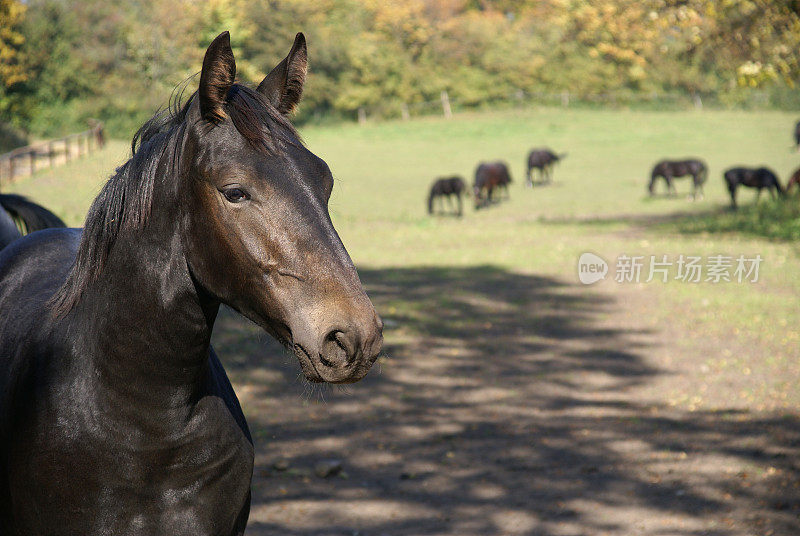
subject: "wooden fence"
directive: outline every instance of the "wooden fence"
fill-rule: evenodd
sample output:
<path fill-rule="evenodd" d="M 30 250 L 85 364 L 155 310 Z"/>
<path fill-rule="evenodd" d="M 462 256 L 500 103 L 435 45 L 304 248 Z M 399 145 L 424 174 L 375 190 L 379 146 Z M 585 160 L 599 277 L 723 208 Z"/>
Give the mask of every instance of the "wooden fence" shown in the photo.
<path fill-rule="evenodd" d="M 701 109 L 705 106 L 700 95 L 681 92 L 663 93 L 634 93 L 618 92 L 575 95 L 568 91 L 554 92 L 531 92 L 520 89 L 508 94 L 493 97 L 487 104 L 503 104 L 517 106 L 554 106 L 569 107 L 574 105 L 605 106 L 615 107 L 622 106 L 650 106 L 656 109 Z M 447 91 L 442 91 L 438 99 L 411 103 L 399 102 L 389 102 L 374 106 L 358 108 L 356 117 L 359 124 L 365 125 L 370 119 L 386 119 L 401 118 L 406 121 L 413 116 L 442 115 L 449 120 L 457 110 L 479 109 L 482 103 L 461 102 L 449 96 Z M 751 100 L 754 106 L 767 106 L 766 94 L 755 94 Z"/>
<path fill-rule="evenodd" d="M 41 169 L 54 167 L 80 157 L 102 147 L 105 142 L 103 124 L 97 121 L 92 121 L 88 130 L 60 138 L 15 149 L 0 156 L 0 186 L 4 183 L 8 183 L 20 177 L 30 175 Z"/>

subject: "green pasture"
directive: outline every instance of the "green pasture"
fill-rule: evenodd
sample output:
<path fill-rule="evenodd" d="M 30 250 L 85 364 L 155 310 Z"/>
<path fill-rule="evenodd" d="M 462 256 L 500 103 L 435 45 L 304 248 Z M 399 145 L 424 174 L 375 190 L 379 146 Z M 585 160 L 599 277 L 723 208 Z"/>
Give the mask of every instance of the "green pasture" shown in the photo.
<path fill-rule="evenodd" d="M 457 115 L 454 119 L 428 118 L 392 122 L 308 127 L 301 132 L 309 148 L 328 162 L 337 183 L 329 206 L 335 224 L 357 266 L 364 269 L 491 266 L 513 273 L 547 276 L 564 282 L 573 290 L 613 298 L 637 290 L 652 307 L 631 313 L 652 315 L 655 325 L 667 326 L 676 334 L 675 351 L 693 352 L 699 347 L 715 348 L 719 353 L 698 355 L 698 364 L 711 361 L 734 376 L 745 364 L 772 378 L 764 387 L 749 388 L 750 401 L 770 407 L 797 407 L 800 397 L 786 382 L 798 377 L 800 261 L 796 242 L 779 239 L 785 226 L 798 226 L 797 210 L 788 204 L 776 212 L 785 220 L 763 232 L 747 223 L 757 209 L 747 208 L 756 193 L 740 191 L 741 216 L 728 212 L 729 199 L 722 180 L 722 170 L 735 165 L 769 165 L 784 182 L 800 162 L 800 154 L 793 152 L 791 134 L 796 117 L 790 113 L 730 111 L 654 112 L 615 110 L 600 111 L 548 108 Z M 680 255 L 760 255 L 763 259 L 758 283 L 614 283 L 613 272 L 595 287 L 581 287 L 576 275 L 577 257 L 584 251 L 596 252 L 612 264 L 620 254 L 676 258 Z M 105 150 L 56 169 L 17 182 L 7 189 L 26 194 L 49 207 L 76 226 L 103 182 L 129 151 L 127 141 L 111 141 Z M 428 186 L 436 176 L 460 174 L 469 182 L 479 161 L 499 159 L 509 163 L 513 178 L 510 200 L 477 212 L 466 199 L 464 218 L 427 216 L 425 203 Z M 689 201 L 690 180 L 677 181 L 678 198 L 647 197 L 646 187 L 652 165 L 661 158 L 699 157 L 707 161 L 710 171 L 703 201 Z M 569 155 L 555 170 L 553 186 L 524 188 L 524 163 L 529 148 L 544 145 Z M 390 320 L 414 313 L 414 302 L 399 300 L 381 314 Z M 386 341 L 400 336 L 389 329 Z M 763 195 L 762 208 L 774 203 Z M 784 202 L 800 204 L 796 196 Z M 615 306 L 627 307 L 624 298 Z"/>

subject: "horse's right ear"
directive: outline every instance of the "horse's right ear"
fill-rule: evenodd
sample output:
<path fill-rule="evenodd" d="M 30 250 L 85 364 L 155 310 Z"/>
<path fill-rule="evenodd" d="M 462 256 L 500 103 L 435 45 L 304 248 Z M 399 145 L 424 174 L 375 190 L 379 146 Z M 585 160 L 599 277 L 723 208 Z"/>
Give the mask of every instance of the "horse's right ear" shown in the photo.
<path fill-rule="evenodd" d="M 231 48 L 229 32 L 225 31 L 215 38 L 209 46 L 205 54 L 199 85 L 199 102 L 201 115 L 203 119 L 216 123 L 225 118 L 223 107 L 227 94 L 235 79 L 236 67 L 233 52 Z"/>
<path fill-rule="evenodd" d="M 289 53 L 264 79 L 259 85 L 257 89 L 280 113 L 285 115 L 290 113 L 300 101 L 307 72 L 307 49 L 305 37 L 302 33 L 297 33 L 292 47 Z"/>

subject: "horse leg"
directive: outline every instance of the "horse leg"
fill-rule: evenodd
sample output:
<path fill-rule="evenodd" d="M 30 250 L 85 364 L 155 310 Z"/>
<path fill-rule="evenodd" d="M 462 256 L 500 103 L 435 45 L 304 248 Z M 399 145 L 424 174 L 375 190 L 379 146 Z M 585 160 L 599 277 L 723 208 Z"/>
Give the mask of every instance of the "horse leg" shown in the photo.
<path fill-rule="evenodd" d="M 529 188 L 533 188 L 533 184 L 532 173 L 533 169 L 529 167 L 527 171 L 526 180 L 527 178 L 526 186 Z"/>
<path fill-rule="evenodd" d="M 758 187 L 757 189 L 756 204 L 758 204 L 759 203 L 762 191 L 762 187 Z"/>
<path fill-rule="evenodd" d="M 457 216 L 460 217 L 462 216 L 462 198 L 461 194 L 457 194 L 457 206 L 458 204 L 457 212 Z"/>

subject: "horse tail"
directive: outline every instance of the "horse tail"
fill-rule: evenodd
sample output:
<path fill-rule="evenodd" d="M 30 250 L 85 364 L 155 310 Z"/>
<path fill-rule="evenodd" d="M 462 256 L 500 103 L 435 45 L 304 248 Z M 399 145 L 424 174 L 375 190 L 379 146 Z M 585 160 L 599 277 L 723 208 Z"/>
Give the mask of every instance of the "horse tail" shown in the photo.
<path fill-rule="evenodd" d="M 65 223 L 53 213 L 45 208 L 37 204 L 30 201 L 23 196 L 14 194 L 0 194 L 0 206 L 6 210 L 17 223 L 23 225 L 26 233 L 30 233 L 36 231 L 51 228 L 66 227 Z"/>

